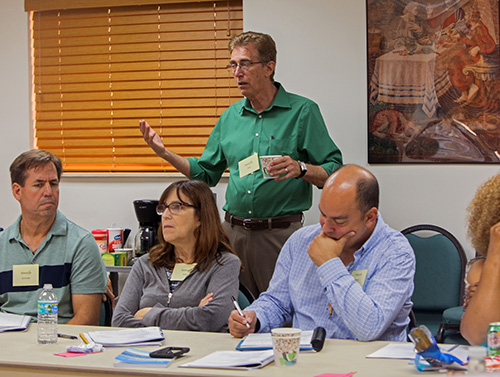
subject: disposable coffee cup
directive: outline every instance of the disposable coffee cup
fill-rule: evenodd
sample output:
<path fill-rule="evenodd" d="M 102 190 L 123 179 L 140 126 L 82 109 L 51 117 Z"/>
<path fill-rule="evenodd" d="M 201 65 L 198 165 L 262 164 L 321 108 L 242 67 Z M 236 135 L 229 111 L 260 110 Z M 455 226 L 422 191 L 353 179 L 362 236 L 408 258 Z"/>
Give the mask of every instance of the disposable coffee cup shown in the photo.
<path fill-rule="evenodd" d="M 270 164 L 274 159 L 282 157 L 281 155 L 268 155 L 266 156 L 259 156 L 260 160 L 262 172 L 265 179 L 275 179 L 278 177 L 274 176 L 270 176 L 269 172 L 269 168 Z"/>
<path fill-rule="evenodd" d="M 276 328 L 271 330 L 275 364 L 277 366 L 294 366 L 297 362 L 298 355 L 300 350 L 300 346 L 301 330 L 294 328 Z"/>

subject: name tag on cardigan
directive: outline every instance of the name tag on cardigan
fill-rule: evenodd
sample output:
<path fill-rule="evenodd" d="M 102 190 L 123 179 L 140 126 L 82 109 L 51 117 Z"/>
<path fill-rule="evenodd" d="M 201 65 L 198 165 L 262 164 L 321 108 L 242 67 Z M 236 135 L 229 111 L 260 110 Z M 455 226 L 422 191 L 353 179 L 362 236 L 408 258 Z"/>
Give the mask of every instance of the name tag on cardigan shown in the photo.
<path fill-rule="evenodd" d="M 13 281 L 12 283 L 14 287 L 19 286 L 39 286 L 39 264 L 27 264 L 25 265 L 13 265 Z"/>
<path fill-rule="evenodd" d="M 364 283 L 368 270 L 369 269 L 365 269 L 361 270 L 355 270 L 351 272 L 351 274 L 355 281 L 362 287 L 363 287 Z"/>
<path fill-rule="evenodd" d="M 176 263 L 173 270 L 171 278 L 172 281 L 183 281 L 191 272 L 196 266 L 196 263 L 190 264 L 180 263 Z"/>
<path fill-rule="evenodd" d="M 258 155 L 259 154 L 255 153 L 250 156 L 241 160 L 238 162 L 238 166 L 240 178 L 244 177 L 245 176 L 258 170 L 259 170 L 259 160 Z"/>

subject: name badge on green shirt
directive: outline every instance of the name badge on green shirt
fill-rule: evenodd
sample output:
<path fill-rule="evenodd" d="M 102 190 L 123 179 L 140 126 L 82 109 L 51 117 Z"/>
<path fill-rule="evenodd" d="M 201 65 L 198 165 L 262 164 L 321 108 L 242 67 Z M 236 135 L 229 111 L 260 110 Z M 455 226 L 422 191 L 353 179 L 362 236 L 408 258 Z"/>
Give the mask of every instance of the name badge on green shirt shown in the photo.
<path fill-rule="evenodd" d="M 26 264 L 24 265 L 13 265 L 13 281 L 12 283 L 14 287 L 19 286 L 39 286 L 39 264 Z"/>
<path fill-rule="evenodd" d="M 351 274 L 355 281 L 362 287 L 363 287 L 364 283 L 368 270 L 369 269 L 365 269 L 361 270 L 355 270 L 351 272 Z"/>
<path fill-rule="evenodd" d="M 180 263 L 176 263 L 173 270 L 171 278 L 172 281 L 183 281 L 191 272 L 196 266 L 198 264 L 194 263 L 190 264 Z"/>
<path fill-rule="evenodd" d="M 241 160 L 238 162 L 238 166 L 240 177 L 241 178 L 245 176 L 258 170 L 259 170 L 259 160 L 258 155 L 259 154 L 255 153 L 250 156 Z"/>

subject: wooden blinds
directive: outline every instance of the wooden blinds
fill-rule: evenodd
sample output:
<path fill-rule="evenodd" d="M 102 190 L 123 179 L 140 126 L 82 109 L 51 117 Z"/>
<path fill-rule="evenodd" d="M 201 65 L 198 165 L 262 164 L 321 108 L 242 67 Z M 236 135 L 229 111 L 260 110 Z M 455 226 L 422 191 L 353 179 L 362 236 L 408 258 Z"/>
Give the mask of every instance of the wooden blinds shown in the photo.
<path fill-rule="evenodd" d="M 235 85 L 231 74 L 225 67 L 230 59 L 227 47 L 229 39 L 242 31 L 242 0 L 225 1 L 45 11 L 31 12 L 35 146 L 60 156 L 66 172 L 113 172 L 174 171 L 172 167 L 154 154 L 144 141 L 138 127 L 139 120 L 146 119 L 161 136 L 166 147 L 184 157 L 201 155 L 209 135 L 220 114 L 231 104 L 242 97 Z"/>

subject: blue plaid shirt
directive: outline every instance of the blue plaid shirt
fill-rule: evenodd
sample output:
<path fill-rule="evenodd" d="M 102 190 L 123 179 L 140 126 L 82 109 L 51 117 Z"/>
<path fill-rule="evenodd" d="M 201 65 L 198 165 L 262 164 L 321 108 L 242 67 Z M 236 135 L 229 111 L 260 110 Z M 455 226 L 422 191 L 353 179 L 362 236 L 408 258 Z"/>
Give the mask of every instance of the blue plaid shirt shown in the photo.
<path fill-rule="evenodd" d="M 361 248 L 354 253 L 354 261 L 345 267 L 340 258 L 333 258 L 319 267 L 314 264 L 307 253 L 308 246 L 321 229 L 319 224 L 302 228 L 293 234 L 285 244 L 279 256 L 269 288 L 245 310 L 254 310 L 260 322 L 259 332 L 269 332 L 271 328 L 280 327 L 293 320 L 293 326 L 305 330 L 311 330 L 318 326 L 325 327 L 328 337 L 341 339 L 406 341 L 406 328 L 409 321 L 408 316 L 412 306 L 410 299 L 414 288 L 413 282 L 415 267 L 415 257 L 411 246 L 403 235 L 386 225 L 379 213 L 376 226 L 371 236 Z M 363 286 L 356 282 L 351 272 L 367 270 Z"/>

